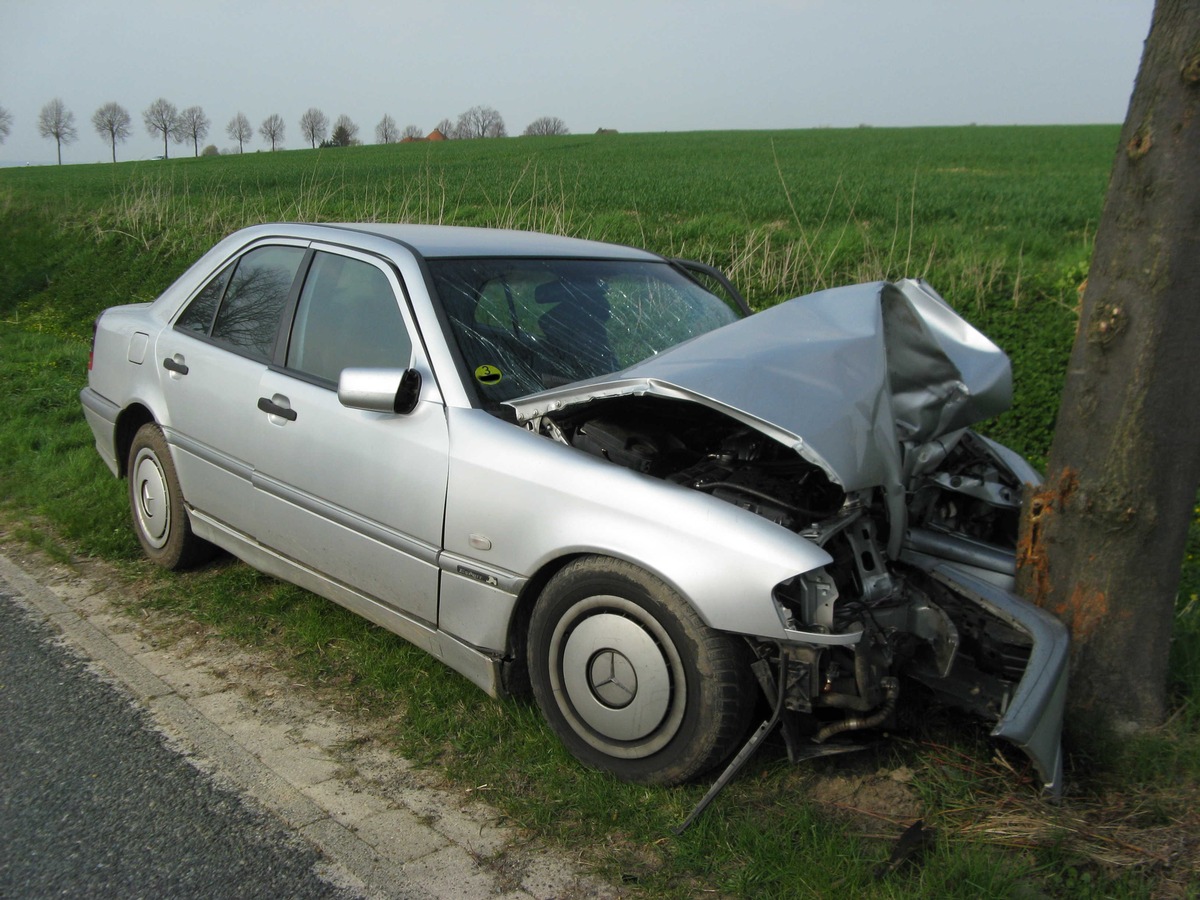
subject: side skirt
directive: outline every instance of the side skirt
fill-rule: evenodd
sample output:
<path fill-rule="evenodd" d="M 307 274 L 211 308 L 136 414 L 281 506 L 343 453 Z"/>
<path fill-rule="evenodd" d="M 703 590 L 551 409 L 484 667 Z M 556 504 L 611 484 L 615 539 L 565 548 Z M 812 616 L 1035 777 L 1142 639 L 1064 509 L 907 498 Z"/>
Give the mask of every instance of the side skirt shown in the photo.
<path fill-rule="evenodd" d="M 330 580 L 319 572 L 278 554 L 245 535 L 193 509 L 189 509 L 193 530 L 196 535 L 226 550 L 255 569 L 301 587 L 338 604 L 416 645 L 461 674 L 491 696 L 499 698 L 505 695 L 501 674 L 502 661 L 499 657 L 485 653 L 425 623 L 415 620 L 344 584 Z"/>

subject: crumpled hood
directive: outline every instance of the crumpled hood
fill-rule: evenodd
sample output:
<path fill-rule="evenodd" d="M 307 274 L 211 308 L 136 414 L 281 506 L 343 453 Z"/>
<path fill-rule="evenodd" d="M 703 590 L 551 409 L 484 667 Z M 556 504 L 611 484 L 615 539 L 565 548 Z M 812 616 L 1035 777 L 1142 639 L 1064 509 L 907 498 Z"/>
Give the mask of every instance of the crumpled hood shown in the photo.
<path fill-rule="evenodd" d="M 510 401 L 522 421 L 603 398 L 627 395 L 651 395 L 694 400 L 722 410 L 795 448 L 848 491 L 875 486 L 901 490 L 904 447 L 911 448 L 1004 411 L 1011 404 L 1011 370 L 1007 356 L 959 315 L 924 281 L 905 280 L 896 283 L 878 282 L 831 289 L 794 299 L 694 339 L 612 375 L 573 384 Z"/>

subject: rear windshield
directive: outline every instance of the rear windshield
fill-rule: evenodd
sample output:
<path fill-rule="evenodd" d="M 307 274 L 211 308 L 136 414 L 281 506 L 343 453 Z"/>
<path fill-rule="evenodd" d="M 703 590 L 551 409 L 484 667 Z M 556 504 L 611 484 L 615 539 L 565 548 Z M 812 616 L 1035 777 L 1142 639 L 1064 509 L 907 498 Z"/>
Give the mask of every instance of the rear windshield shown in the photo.
<path fill-rule="evenodd" d="M 428 261 L 436 292 L 451 321 L 453 336 L 478 393 L 487 405 L 620 370 L 678 344 L 738 319 L 731 307 L 664 262 L 498 258 L 494 259 L 436 259 Z"/>

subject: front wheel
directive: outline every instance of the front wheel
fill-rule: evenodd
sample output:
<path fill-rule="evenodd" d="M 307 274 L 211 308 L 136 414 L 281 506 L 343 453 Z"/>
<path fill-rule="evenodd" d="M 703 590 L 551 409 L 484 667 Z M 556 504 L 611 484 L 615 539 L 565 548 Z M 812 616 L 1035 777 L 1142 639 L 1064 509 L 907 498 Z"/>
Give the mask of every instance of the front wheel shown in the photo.
<path fill-rule="evenodd" d="M 728 757 L 746 732 L 757 696 L 745 642 L 708 628 L 688 603 L 660 580 L 627 562 L 599 557 L 583 557 L 565 566 L 546 586 L 532 613 L 528 645 L 528 664 L 535 697 L 546 719 L 572 754 L 586 764 L 636 783 L 676 784 L 698 776 Z"/>
<path fill-rule="evenodd" d="M 166 440 L 157 424 L 147 423 L 138 430 L 131 445 L 128 460 L 129 499 L 134 527 L 146 557 L 164 567 L 173 570 L 188 568 L 210 557 L 216 548 L 194 534 L 184 504 L 184 500 Z"/>

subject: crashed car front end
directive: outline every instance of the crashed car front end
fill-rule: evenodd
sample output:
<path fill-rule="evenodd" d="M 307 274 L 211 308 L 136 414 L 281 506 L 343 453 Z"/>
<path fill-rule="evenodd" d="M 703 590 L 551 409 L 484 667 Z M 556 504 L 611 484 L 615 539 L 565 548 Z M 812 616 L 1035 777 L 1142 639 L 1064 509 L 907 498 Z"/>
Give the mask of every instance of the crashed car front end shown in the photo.
<path fill-rule="evenodd" d="M 1066 686 L 1067 634 L 1062 623 L 1013 594 L 1014 550 L 1022 486 L 1039 478 L 1020 456 L 970 430 L 968 426 L 1005 410 L 1012 399 L 1008 359 L 921 281 L 856 285 L 802 297 L 688 341 L 617 373 L 508 401 L 519 421 L 537 433 L 636 471 L 713 496 L 787 529 L 828 554 L 830 561 L 778 584 L 772 597 L 781 627 L 777 634 L 747 634 L 758 658 L 754 668 L 795 759 L 815 755 L 890 721 L 898 704 L 920 689 L 993 725 L 992 733 L 1028 754 L 1047 793 L 1058 794 L 1062 780 L 1060 734 Z M 699 608 L 707 621 L 731 621 L 745 598 L 729 596 L 723 609 Z"/>

